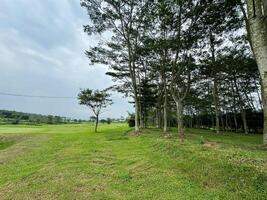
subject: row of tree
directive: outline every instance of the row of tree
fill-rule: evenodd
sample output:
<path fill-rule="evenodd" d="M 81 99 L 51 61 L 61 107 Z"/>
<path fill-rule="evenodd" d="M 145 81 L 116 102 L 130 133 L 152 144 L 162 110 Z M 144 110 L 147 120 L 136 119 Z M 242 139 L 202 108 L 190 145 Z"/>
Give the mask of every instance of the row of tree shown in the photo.
<path fill-rule="evenodd" d="M 145 126 L 146 122 L 154 116 L 155 125 L 162 126 L 165 133 L 171 123 L 173 111 L 176 112 L 176 121 L 180 137 L 184 139 L 184 125 L 196 126 L 206 119 L 205 126 L 213 126 L 218 134 L 222 127 L 238 130 L 241 126 L 247 134 L 250 128 L 247 122 L 247 115 L 257 117 L 258 121 L 262 120 L 261 112 L 266 110 L 264 119 L 266 119 L 267 107 L 264 100 L 267 92 L 267 79 L 264 74 L 267 69 L 267 20 L 266 13 L 267 5 L 266 0 L 167 0 L 160 0 L 156 1 L 148 0 L 82 0 L 81 5 L 86 8 L 91 22 L 84 26 L 84 31 L 90 35 L 100 34 L 102 39 L 97 46 L 92 46 L 86 53 L 92 64 L 103 64 L 108 65 L 110 70 L 107 74 L 117 83 L 112 88 L 127 95 L 133 97 L 135 109 L 135 131 L 137 132 Z M 262 125 L 255 121 L 254 125 L 258 130 Z M 264 142 L 267 143 L 266 129 L 264 129 Z M 267 120 L 264 120 L 265 125 L 267 126 Z"/>

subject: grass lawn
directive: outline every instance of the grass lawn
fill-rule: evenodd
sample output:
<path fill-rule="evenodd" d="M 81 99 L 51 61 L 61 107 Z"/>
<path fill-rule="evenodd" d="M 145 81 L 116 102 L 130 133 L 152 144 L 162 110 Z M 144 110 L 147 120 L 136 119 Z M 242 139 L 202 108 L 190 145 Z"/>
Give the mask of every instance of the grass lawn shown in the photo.
<path fill-rule="evenodd" d="M 155 129 L 146 129 L 141 136 L 128 136 L 129 127 L 123 124 L 112 124 L 110 125 L 100 125 L 100 133 L 93 133 L 93 126 L 84 125 L 4 126 L 0 126 L 0 199 L 101 199 L 105 200 L 112 199 L 116 200 L 123 199 L 139 200 L 158 199 L 164 200 L 213 199 L 246 199 L 250 200 L 257 199 L 267 200 L 267 151 L 261 147 L 261 135 L 251 135 L 227 134 L 217 135 L 211 132 L 203 130 L 186 130 L 187 139 L 182 145 L 176 138 L 175 134 L 167 138 L 163 137 L 160 131 Z"/>

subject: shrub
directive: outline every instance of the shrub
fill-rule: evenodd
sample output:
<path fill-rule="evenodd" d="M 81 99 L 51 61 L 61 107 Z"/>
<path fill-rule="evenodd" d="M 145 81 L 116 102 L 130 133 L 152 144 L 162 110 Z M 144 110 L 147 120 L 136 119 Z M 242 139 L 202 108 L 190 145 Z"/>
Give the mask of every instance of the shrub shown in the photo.
<path fill-rule="evenodd" d="M 134 127 L 135 125 L 135 114 L 133 113 L 129 113 L 128 122 L 129 127 Z"/>

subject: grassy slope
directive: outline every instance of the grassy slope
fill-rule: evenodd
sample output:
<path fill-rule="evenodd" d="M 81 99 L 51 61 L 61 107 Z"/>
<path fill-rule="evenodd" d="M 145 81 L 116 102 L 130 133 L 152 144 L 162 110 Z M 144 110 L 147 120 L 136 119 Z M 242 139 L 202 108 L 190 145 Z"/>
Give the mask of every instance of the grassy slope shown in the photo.
<path fill-rule="evenodd" d="M 100 133 L 92 133 L 93 127 L 82 125 L 68 125 L 35 127 L 25 126 L 0 126 L 0 140 L 4 146 L 0 151 L 0 199 L 130 199 L 134 200 L 139 199 L 239 199 L 267 199 L 267 152 L 260 148 L 261 139 L 260 135 L 249 136 L 237 135 L 217 135 L 201 130 L 187 130 L 187 139 L 183 145 L 174 137 L 168 140 L 160 136 L 159 130 L 149 129 L 140 137 L 129 137 L 125 134 L 128 129 L 126 125 L 113 124 L 100 127 Z M 202 139 L 207 143 L 205 145 L 201 144 Z"/>

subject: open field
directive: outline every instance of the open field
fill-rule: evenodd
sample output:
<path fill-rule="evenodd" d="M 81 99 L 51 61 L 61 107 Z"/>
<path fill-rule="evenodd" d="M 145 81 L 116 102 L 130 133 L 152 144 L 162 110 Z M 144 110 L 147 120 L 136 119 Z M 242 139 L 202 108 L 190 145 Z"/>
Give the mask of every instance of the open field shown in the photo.
<path fill-rule="evenodd" d="M 110 125 L 100 125 L 99 133 L 92 133 L 93 127 L 85 125 L 31 126 L 0 126 L 0 199 L 125 199 L 160 199 L 164 200 L 169 199 L 267 199 L 267 151 L 261 147 L 261 135 L 247 135 L 229 134 L 219 135 L 203 130 L 186 130 L 187 138 L 184 144 L 180 144 L 175 135 L 168 138 L 162 137 L 160 131 L 155 129 L 146 129 L 141 136 L 131 136 L 126 133 L 130 130 L 125 124 L 112 124 Z"/>

